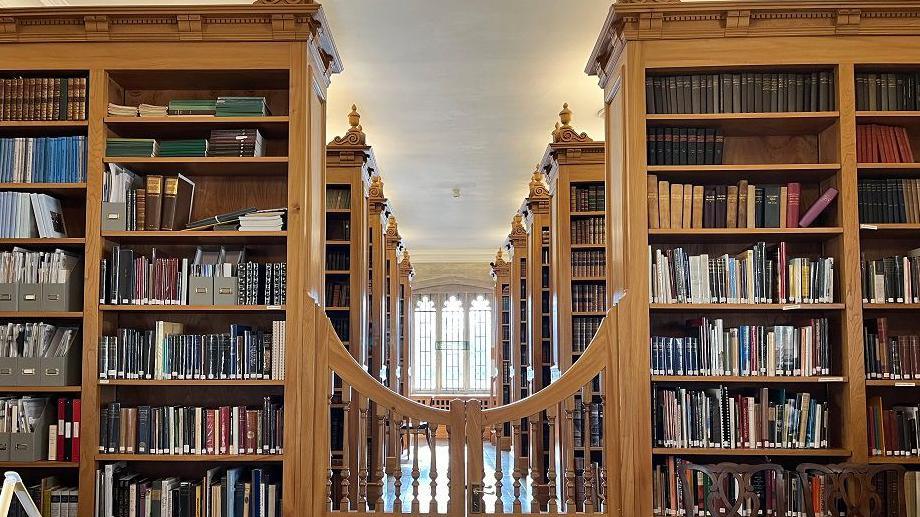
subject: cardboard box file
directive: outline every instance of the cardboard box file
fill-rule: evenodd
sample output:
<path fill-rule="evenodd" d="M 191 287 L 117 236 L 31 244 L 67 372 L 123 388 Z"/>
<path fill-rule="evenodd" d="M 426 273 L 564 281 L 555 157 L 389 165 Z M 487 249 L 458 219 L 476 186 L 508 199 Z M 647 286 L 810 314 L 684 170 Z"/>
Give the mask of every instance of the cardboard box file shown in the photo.
<path fill-rule="evenodd" d="M 64 357 L 41 358 L 39 363 L 40 367 L 38 373 L 40 386 L 66 386 L 79 385 L 81 382 L 81 357 L 79 343 L 82 338 L 78 335 L 76 340 L 72 343 L 68 352 Z"/>
<path fill-rule="evenodd" d="M 19 291 L 19 285 L 15 283 L 0 283 L 0 311 L 18 311 Z"/>
<path fill-rule="evenodd" d="M 10 448 L 9 446 L 10 461 L 32 462 L 46 459 L 46 452 L 48 441 L 48 427 L 52 422 L 52 411 L 50 404 L 46 404 L 40 416 L 36 420 L 34 424 L 34 432 L 30 432 L 10 433 Z"/>
<path fill-rule="evenodd" d="M 214 277 L 214 305 L 222 306 L 227 305 L 236 305 L 238 302 L 237 292 L 238 292 L 238 277 Z"/>
<path fill-rule="evenodd" d="M 18 311 L 24 312 L 33 311 L 42 311 L 42 284 L 36 283 L 19 283 L 19 294 Z"/>
<path fill-rule="evenodd" d="M 123 202 L 102 202 L 101 227 L 101 231 L 123 231 L 127 230 L 126 209 L 127 204 Z"/>
<path fill-rule="evenodd" d="M 189 288 L 188 301 L 189 305 L 214 305 L 214 278 L 210 277 L 195 277 L 189 276 Z"/>

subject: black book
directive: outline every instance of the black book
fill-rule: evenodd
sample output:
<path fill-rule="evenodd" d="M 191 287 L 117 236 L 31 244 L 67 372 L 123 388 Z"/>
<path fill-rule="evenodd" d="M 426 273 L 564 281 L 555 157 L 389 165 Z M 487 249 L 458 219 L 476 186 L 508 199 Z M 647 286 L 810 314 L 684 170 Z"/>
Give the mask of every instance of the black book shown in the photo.
<path fill-rule="evenodd" d="M 716 227 L 715 221 L 716 219 L 716 192 L 715 187 L 710 186 L 706 186 L 704 190 L 704 202 L 703 225 L 706 228 L 712 228 Z"/>
<path fill-rule="evenodd" d="M 675 76 L 676 101 L 677 113 L 682 114 L 688 113 L 687 106 L 689 99 L 687 99 L 685 95 L 684 80 L 684 76 Z"/>
<path fill-rule="evenodd" d="M 646 105 L 646 110 L 648 114 L 653 114 L 657 113 L 655 107 L 654 79 L 650 76 L 646 76 L 645 83 Z"/>
<path fill-rule="evenodd" d="M 764 227 L 764 187 L 755 187 L 755 227 L 760 228 Z"/>
<path fill-rule="evenodd" d="M 692 165 L 697 164 L 697 147 L 698 145 L 697 128 L 689 128 L 686 130 L 687 134 L 687 164 Z"/>
<path fill-rule="evenodd" d="M 727 186 L 723 185 L 719 185 L 715 187 L 715 228 L 726 228 L 727 210 Z"/>
<path fill-rule="evenodd" d="M 681 84 L 683 96 L 684 98 L 683 113 L 688 114 L 692 112 L 692 85 L 691 76 L 685 75 L 681 76 L 682 84 Z"/>
<path fill-rule="evenodd" d="M 655 165 L 663 165 L 667 164 L 665 154 L 666 150 L 665 141 L 665 132 L 668 131 L 664 128 L 655 128 Z"/>
<path fill-rule="evenodd" d="M 809 99 L 810 105 L 808 111 L 821 111 L 818 103 L 818 91 L 819 87 L 818 80 L 818 73 L 813 71 L 810 75 L 810 86 L 809 91 L 810 101 Z"/>
<path fill-rule="evenodd" d="M 666 103 L 667 96 L 663 78 L 659 77 L 653 77 L 654 91 L 654 100 L 656 113 L 669 113 Z"/>
<path fill-rule="evenodd" d="M 723 158 L 724 136 L 720 129 L 714 129 L 714 154 L 712 164 L 719 165 L 723 163 Z"/>
<path fill-rule="evenodd" d="M 730 113 L 732 110 L 732 87 L 731 74 L 720 74 L 721 92 L 721 98 L 720 102 L 721 108 L 721 113 Z"/>
<path fill-rule="evenodd" d="M 751 91 L 751 95 L 753 106 L 753 112 L 763 112 L 763 80 L 764 74 L 760 73 L 755 73 L 753 76 L 753 83 Z"/>
<path fill-rule="evenodd" d="M 689 148 L 688 141 L 688 128 L 678 128 L 679 146 L 679 158 L 678 165 L 688 165 L 688 152 Z"/>
<path fill-rule="evenodd" d="M 691 87 L 691 100 L 690 105 L 691 113 L 696 114 L 702 113 L 702 109 L 701 107 L 702 103 L 701 76 L 697 75 L 693 75 L 690 77 Z"/>
<path fill-rule="evenodd" d="M 776 185 L 768 185 L 763 187 L 763 223 L 762 227 L 769 228 L 780 228 L 780 186 Z"/>
<path fill-rule="evenodd" d="M 787 96 L 787 74 L 783 73 L 779 73 L 777 76 L 778 87 L 777 88 L 777 112 L 784 112 L 788 111 Z"/>
<path fill-rule="evenodd" d="M 902 179 L 895 179 L 895 197 L 896 205 L 897 223 L 907 223 L 904 191 L 904 184 Z"/>

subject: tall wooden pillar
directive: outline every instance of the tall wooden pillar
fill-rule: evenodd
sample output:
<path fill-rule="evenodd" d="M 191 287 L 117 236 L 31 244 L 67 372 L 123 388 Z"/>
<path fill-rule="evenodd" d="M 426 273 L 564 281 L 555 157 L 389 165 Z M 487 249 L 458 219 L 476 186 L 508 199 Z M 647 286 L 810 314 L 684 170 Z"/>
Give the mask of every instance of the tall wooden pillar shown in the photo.
<path fill-rule="evenodd" d="M 383 303 L 384 311 L 383 346 L 382 363 L 384 370 L 382 381 L 391 391 L 397 391 L 397 363 L 399 343 L 398 313 L 397 306 L 399 283 L 398 258 L 397 251 L 401 242 L 396 217 L 390 214 L 387 218 L 386 230 L 384 237 L 384 246 Z M 402 423 L 391 421 L 387 433 L 387 462 L 386 466 L 389 472 L 395 472 L 399 467 L 399 460 L 401 456 L 401 448 L 398 442 L 398 426 Z"/>
<path fill-rule="evenodd" d="M 496 307 L 494 314 L 494 363 L 497 367 L 497 373 L 494 378 L 492 392 L 495 405 L 504 405 L 512 403 L 512 389 L 511 330 L 511 289 L 510 285 L 511 263 L 504 260 L 502 250 L 498 249 L 495 260 L 491 265 L 493 278 L 495 282 L 494 292 Z M 497 442 L 502 450 L 509 450 L 511 443 L 511 424 L 506 422 L 497 432 L 498 438 Z"/>
<path fill-rule="evenodd" d="M 527 232 L 523 223 L 523 215 L 519 212 L 513 218 L 509 240 L 512 250 L 510 274 L 511 328 L 511 358 L 513 374 L 511 381 L 511 397 L 513 402 L 525 398 L 529 393 L 528 371 L 530 367 L 530 356 L 528 342 L 528 331 L 529 317 L 527 305 L 527 283 L 528 263 Z M 519 443 L 514 443 L 515 459 L 519 464 L 524 465 L 529 454 L 529 422 L 526 418 L 519 421 L 520 428 L 517 434 L 520 438 Z"/>
<path fill-rule="evenodd" d="M 368 250 L 368 263 L 369 267 L 367 271 L 368 297 L 366 304 L 369 310 L 367 321 L 367 361 L 365 366 L 371 375 L 382 382 L 381 371 L 383 364 L 384 336 L 385 319 L 384 314 L 385 255 L 384 236 L 384 217 L 388 201 L 384 195 L 382 178 L 376 174 L 372 178 L 368 193 L 368 217 L 366 226 Z M 376 472 L 382 457 L 381 448 L 385 442 L 379 434 L 379 430 L 375 425 L 369 434 L 369 446 L 370 472 Z M 369 405 L 368 422 L 375 422 L 379 409 L 372 401 Z M 368 487 L 369 499 L 374 501 L 381 488 L 376 479 L 374 485 Z"/>
<path fill-rule="evenodd" d="M 399 322 L 398 326 L 400 339 L 398 365 L 399 373 L 399 394 L 408 397 L 411 392 L 411 373 L 410 368 L 413 333 L 412 322 L 412 288 L 411 283 L 414 276 L 414 269 L 411 263 L 409 250 L 404 250 L 399 265 L 399 293 L 398 302 Z"/>

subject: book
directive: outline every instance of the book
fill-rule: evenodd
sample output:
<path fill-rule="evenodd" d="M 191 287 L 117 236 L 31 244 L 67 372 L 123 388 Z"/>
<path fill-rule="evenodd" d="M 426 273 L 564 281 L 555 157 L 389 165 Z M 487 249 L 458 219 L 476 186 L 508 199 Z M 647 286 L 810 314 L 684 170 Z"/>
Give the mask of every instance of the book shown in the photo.
<path fill-rule="evenodd" d="M 191 230 L 198 230 L 216 226 L 217 225 L 238 222 L 241 216 L 258 211 L 256 210 L 258 209 L 250 207 L 230 212 L 224 214 L 220 214 L 196 221 L 190 222 L 186 225 L 186 229 Z"/>
<path fill-rule="evenodd" d="M 825 191 L 805 212 L 798 223 L 798 227 L 804 228 L 809 227 L 822 212 L 827 209 L 831 202 L 836 198 L 838 191 L 832 187 L 828 187 Z"/>
<path fill-rule="evenodd" d="M 154 231 L 159 230 L 162 224 L 163 204 L 162 206 L 163 198 L 164 176 L 160 175 L 147 175 L 145 185 L 145 208 L 146 212 L 145 221 L 145 230 Z"/>
<path fill-rule="evenodd" d="M 173 176 L 165 176 L 163 186 L 160 230 L 176 230 L 185 228 L 189 221 L 192 209 L 195 189 L 195 183 L 180 173 Z"/>
<path fill-rule="evenodd" d="M 58 120 L 86 120 L 87 77 L 28 77 L 18 76 L 0 79 L 0 120 L 10 121 L 43 120 L 49 121 Z"/>
<path fill-rule="evenodd" d="M 86 136 L 81 136 L 55 137 L 0 138 L 0 182 L 15 183 L 80 183 L 86 181 Z"/>

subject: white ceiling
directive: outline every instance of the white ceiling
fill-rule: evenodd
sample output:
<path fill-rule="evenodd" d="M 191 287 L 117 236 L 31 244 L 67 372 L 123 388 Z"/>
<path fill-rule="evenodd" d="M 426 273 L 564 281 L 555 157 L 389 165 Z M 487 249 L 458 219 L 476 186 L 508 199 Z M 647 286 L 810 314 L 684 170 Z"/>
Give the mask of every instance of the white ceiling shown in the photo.
<path fill-rule="evenodd" d="M 328 106 L 328 136 L 341 135 L 347 127 L 346 117 L 352 103 L 357 103 L 368 142 L 373 145 L 386 188 L 414 261 L 488 261 L 509 232 L 512 215 L 521 205 L 533 167 L 541 159 L 563 101 L 568 102 L 574 113 L 573 126 L 597 139 L 603 139 L 602 94 L 594 79 L 583 74 L 584 66 L 612 0 L 475 0 L 453 1 L 411 0 L 326 0 L 323 4 L 346 70 L 332 81 Z M 0 0 L 0 6 L 251 3 L 231 0 Z M 461 195 L 455 199 L 451 191 L 459 186 Z"/>

